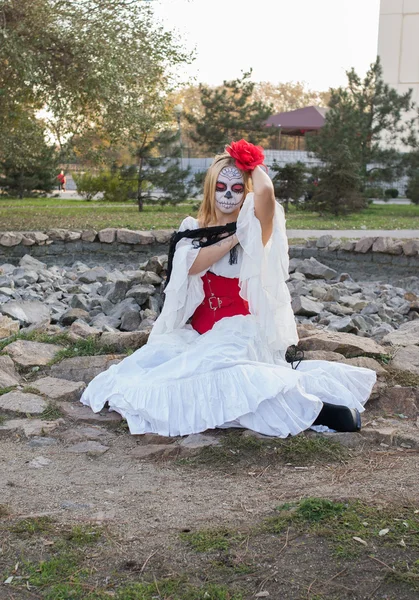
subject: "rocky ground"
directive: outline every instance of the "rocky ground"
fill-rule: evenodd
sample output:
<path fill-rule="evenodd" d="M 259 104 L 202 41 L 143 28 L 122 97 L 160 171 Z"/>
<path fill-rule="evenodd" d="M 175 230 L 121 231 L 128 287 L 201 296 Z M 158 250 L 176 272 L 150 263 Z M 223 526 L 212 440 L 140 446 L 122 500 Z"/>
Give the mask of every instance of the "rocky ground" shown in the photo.
<path fill-rule="evenodd" d="M 417 456 L 419 443 L 419 277 L 384 283 L 352 280 L 349 274 L 340 274 L 312 259 L 291 261 L 290 289 L 305 358 L 339 361 L 375 369 L 379 378 L 363 417 L 363 430 L 356 434 L 304 434 L 288 440 L 267 439 L 246 431 L 218 431 L 177 439 L 130 435 L 116 413 L 95 414 L 78 402 L 83 389 L 94 376 L 145 343 L 161 306 L 166 257 L 154 257 L 136 270 L 105 265 L 93 268 L 78 262 L 70 267 L 48 267 L 26 254 L 18 266 L 0 265 L 0 571 L 3 575 L 0 598 L 44 598 L 51 600 L 153 599 L 218 600 L 257 598 L 291 599 L 417 598 L 419 575 L 419 484 Z"/>

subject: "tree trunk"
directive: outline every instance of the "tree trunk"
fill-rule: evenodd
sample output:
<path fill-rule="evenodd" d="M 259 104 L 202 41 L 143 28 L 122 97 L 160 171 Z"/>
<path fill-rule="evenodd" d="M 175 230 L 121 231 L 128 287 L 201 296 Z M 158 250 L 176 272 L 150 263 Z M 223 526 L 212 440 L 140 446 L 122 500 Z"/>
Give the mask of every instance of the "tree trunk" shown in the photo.
<path fill-rule="evenodd" d="M 143 211 L 144 202 L 142 190 L 142 181 L 143 183 L 142 176 L 143 160 L 141 156 L 140 155 L 139 160 L 138 181 L 137 180 L 138 185 L 137 186 L 137 199 L 139 212 Z"/>

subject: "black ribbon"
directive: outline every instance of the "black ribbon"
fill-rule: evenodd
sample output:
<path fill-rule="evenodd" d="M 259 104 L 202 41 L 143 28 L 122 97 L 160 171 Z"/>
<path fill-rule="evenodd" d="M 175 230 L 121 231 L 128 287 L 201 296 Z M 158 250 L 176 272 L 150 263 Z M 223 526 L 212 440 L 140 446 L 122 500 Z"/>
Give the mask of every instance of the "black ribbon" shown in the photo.
<path fill-rule="evenodd" d="M 237 226 L 236 221 L 222 226 L 217 226 L 194 229 L 192 230 L 188 229 L 184 231 L 174 232 L 170 238 L 168 259 L 167 276 L 164 288 L 166 288 L 170 280 L 173 266 L 173 260 L 177 244 L 180 240 L 185 238 L 192 239 L 192 246 L 195 248 L 201 248 L 210 246 L 215 244 L 222 240 L 231 236 L 236 232 Z M 230 255 L 229 264 L 237 264 L 238 254 L 237 245 L 230 250 Z"/>

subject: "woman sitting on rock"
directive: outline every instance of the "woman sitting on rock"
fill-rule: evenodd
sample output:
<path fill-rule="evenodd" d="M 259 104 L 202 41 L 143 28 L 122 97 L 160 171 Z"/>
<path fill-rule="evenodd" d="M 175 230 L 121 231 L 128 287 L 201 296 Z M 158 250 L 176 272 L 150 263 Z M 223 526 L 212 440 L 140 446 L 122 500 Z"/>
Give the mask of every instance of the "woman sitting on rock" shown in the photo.
<path fill-rule="evenodd" d="M 110 408 L 124 416 L 132 434 L 156 433 L 165 436 L 180 436 L 220 427 L 244 427 L 267 435 L 283 437 L 296 434 L 314 425 L 325 425 L 340 431 L 357 431 L 360 427 L 360 414 L 376 380 L 375 371 L 350 365 L 318 360 L 304 360 L 295 369 L 285 360 L 287 349 L 298 342 L 297 331 L 286 281 L 288 277 L 288 249 L 283 208 L 275 201 L 272 182 L 261 166 L 264 158 L 262 149 L 242 140 L 228 146 L 225 153 L 216 156 L 206 175 L 203 200 L 197 218 L 187 217 L 172 239 L 163 309 L 152 330 L 148 343 L 118 364 L 97 376 L 87 387 L 81 401 L 98 413 L 107 401 Z"/>

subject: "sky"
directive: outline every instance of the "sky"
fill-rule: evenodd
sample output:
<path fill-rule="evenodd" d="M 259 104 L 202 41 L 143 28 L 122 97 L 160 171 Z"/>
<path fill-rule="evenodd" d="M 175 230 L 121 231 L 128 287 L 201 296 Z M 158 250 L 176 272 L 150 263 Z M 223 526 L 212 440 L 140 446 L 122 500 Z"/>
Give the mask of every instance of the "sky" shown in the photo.
<path fill-rule="evenodd" d="M 216 85 L 227 79 L 236 79 L 242 72 L 253 68 L 253 81 L 268 81 L 275 83 L 294 81 L 304 81 L 309 88 L 321 91 L 346 83 L 345 71 L 353 67 L 362 76 L 376 57 L 377 47 L 380 0 L 157 0 L 155 7 L 156 15 L 167 28 L 177 30 L 184 46 L 191 52 L 195 51 L 196 61 L 184 70 L 183 76 L 199 82 Z"/>

